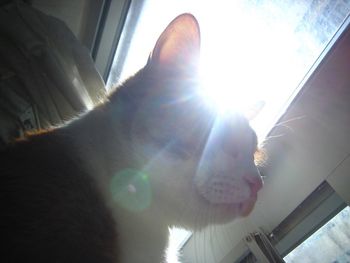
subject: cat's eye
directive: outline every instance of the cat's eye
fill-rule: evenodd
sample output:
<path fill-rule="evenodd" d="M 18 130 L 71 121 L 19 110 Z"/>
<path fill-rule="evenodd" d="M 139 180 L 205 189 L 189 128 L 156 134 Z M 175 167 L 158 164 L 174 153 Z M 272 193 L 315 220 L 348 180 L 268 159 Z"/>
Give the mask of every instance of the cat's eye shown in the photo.
<path fill-rule="evenodd" d="M 229 155 L 232 159 L 236 160 L 241 159 L 244 155 L 240 146 L 239 145 L 231 144 L 223 144 L 222 148 L 225 153 Z"/>
<path fill-rule="evenodd" d="M 192 151 L 190 150 L 190 146 L 185 144 L 185 143 L 178 141 L 173 141 L 175 142 L 171 142 L 168 147 L 167 146 L 169 152 L 170 152 L 178 157 L 179 157 L 182 159 L 187 159 L 191 157 Z"/>
<path fill-rule="evenodd" d="M 180 139 L 168 136 L 160 137 L 159 138 L 153 137 L 151 139 L 156 146 L 169 153 L 173 155 L 182 159 L 186 159 L 190 158 L 192 152 L 189 145 L 181 141 Z"/>

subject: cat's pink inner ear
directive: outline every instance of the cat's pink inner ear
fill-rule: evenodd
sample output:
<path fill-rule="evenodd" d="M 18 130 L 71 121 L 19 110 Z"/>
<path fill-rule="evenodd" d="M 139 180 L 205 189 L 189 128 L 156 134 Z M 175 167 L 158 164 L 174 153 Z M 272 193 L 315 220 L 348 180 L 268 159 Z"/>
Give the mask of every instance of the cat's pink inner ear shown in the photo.
<path fill-rule="evenodd" d="M 164 31 L 159 38 L 151 55 L 151 61 L 162 67 L 183 67 L 194 66 L 198 62 L 200 47 L 200 31 L 198 23 L 195 17 L 190 14 L 182 14 L 173 20 Z"/>

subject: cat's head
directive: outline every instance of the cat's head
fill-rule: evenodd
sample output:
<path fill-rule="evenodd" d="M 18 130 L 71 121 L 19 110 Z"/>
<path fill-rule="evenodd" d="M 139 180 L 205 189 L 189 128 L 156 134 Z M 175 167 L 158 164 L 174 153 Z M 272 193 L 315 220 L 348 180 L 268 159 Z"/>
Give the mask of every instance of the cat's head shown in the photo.
<path fill-rule="evenodd" d="M 258 192 L 262 186 L 262 181 L 254 162 L 254 155 L 257 149 L 257 138 L 255 132 L 251 129 L 247 120 L 241 114 L 218 114 L 202 97 L 198 83 L 197 68 L 200 49 L 200 30 L 196 19 L 191 14 L 183 14 L 172 21 L 158 39 L 146 66 L 128 81 L 114 94 L 124 105 L 121 111 L 126 129 L 127 137 L 131 146 L 130 154 L 136 167 L 130 167 L 142 172 L 145 180 L 149 180 L 149 186 L 138 187 L 149 187 L 151 201 L 146 205 L 155 205 L 176 224 L 192 228 L 201 227 L 211 223 L 220 223 L 229 221 L 238 216 L 247 216 L 254 207 Z M 128 187 L 130 196 L 137 195 L 138 190 L 130 180 Z"/>

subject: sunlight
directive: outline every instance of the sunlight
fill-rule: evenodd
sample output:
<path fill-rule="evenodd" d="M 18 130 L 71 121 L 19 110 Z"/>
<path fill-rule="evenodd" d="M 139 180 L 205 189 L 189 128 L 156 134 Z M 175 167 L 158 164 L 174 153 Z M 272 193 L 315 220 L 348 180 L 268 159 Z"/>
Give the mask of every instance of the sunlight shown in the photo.
<path fill-rule="evenodd" d="M 179 250 L 184 244 L 187 241 L 191 234 L 192 233 L 184 229 L 178 228 L 172 227 L 174 228 L 169 228 L 169 234 L 172 238 L 169 239 L 169 242 L 166 254 L 167 261 L 165 262 L 172 263 L 178 263 Z"/>
<path fill-rule="evenodd" d="M 201 83 L 203 90 L 206 95 L 207 99 L 211 100 L 219 109 L 232 111 L 243 110 L 247 105 L 251 104 L 256 100 L 261 99 L 262 95 L 257 88 L 262 84 L 257 75 L 253 78 L 249 76 L 253 73 L 253 67 L 256 65 L 249 65 L 253 62 L 246 58 L 253 56 L 254 48 L 250 52 L 248 46 L 242 48 L 244 32 L 238 32 L 228 36 L 226 32 L 221 32 L 216 30 L 221 25 L 213 25 L 211 21 L 211 26 L 206 26 L 205 23 L 202 27 L 202 39 L 201 60 L 200 69 Z M 235 19 L 244 19 L 244 13 L 239 12 Z M 253 40 L 244 38 L 245 45 Z M 219 42 L 218 39 L 224 40 Z M 256 54 L 260 57 L 262 55 Z"/>
<path fill-rule="evenodd" d="M 232 14 L 219 14 L 225 18 L 206 19 L 200 20 L 202 37 L 201 61 L 200 68 L 201 84 L 206 98 L 213 103 L 222 111 L 240 111 L 244 114 L 259 102 L 263 102 L 264 107 L 259 109 L 257 120 L 253 120 L 252 124 L 260 137 L 264 137 L 278 117 L 281 109 L 297 86 L 295 75 L 300 68 L 296 54 L 298 43 L 292 25 L 285 21 L 278 21 L 278 23 L 264 19 L 264 9 L 255 9 L 237 3 L 229 3 L 225 9 Z M 221 26 L 230 24 L 231 33 L 229 35 L 226 27 Z"/>

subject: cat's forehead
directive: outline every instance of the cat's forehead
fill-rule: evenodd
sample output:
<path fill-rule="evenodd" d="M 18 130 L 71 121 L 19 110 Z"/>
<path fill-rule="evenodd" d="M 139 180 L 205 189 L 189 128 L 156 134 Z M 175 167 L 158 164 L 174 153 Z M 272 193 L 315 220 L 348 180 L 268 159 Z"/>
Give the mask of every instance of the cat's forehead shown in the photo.
<path fill-rule="evenodd" d="M 143 98 L 142 104 L 150 110 L 161 111 L 160 114 L 189 113 L 201 112 L 200 114 L 206 114 L 210 115 L 211 110 L 203 98 L 198 81 L 194 78 L 189 79 L 167 78 L 157 76 L 156 78 L 153 77 L 151 81 L 147 81 L 147 87 L 139 87 L 147 89 L 147 93 Z"/>
<path fill-rule="evenodd" d="M 237 145 L 244 143 L 251 142 L 256 145 L 257 141 L 257 137 L 256 134 L 249 124 L 248 120 L 240 114 L 227 114 L 223 117 L 222 115 L 218 114 L 213 125 L 212 131 L 214 138 L 226 138 L 229 144 L 233 143 Z"/>
<path fill-rule="evenodd" d="M 148 88 L 147 92 L 149 96 L 156 98 L 160 100 L 173 100 L 177 101 L 181 100 L 184 101 L 193 98 L 200 98 L 197 96 L 201 94 L 199 80 L 196 76 L 175 76 L 164 74 L 161 72 L 153 71 L 148 74 L 144 77 L 147 79 Z"/>
<path fill-rule="evenodd" d="M 136 99 L 138 121 L 142 122 L 154 132 L 151 133 L 166 133 L 170 132 L 179 133 L 201 132 L 202 131 L 206 133 L 210 130 L 216 135 L 220 137 L 226 136 L 239 141 L 254 141 L 255 135 L 249 125 L 249 123 L 240 113 L 227 113 L 223 114 L 219 112 L 205 99 L 201 90 L 200 82 L 196 76 L 188 77 L 184 76 L 163 74 L 153 68 L 150 69 L 146 67 L 138 77 L 140 78 L 137 85 L 129 87 L 132 89 L 138 89 L 137 94 L 142 94 L 142 96 L 135 96 L 132 98 Z"/>

